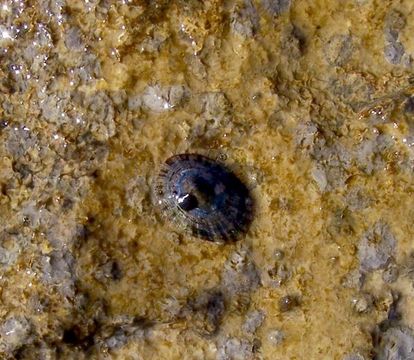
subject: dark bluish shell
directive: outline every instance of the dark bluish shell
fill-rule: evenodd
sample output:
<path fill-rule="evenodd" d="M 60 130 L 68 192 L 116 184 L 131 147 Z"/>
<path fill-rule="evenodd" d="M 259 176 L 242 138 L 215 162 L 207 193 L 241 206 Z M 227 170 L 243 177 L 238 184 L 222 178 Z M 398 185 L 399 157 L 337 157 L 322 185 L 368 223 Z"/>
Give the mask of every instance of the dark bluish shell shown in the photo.
<path fill-rule="evenodd" d="M 252 199 L 247 188 L 236 175 L 222 165 L 204 156 L 195 154 L 181 154 L 169 158 L 163 167 L 157 180 L 155 192 L 158 203 L 166 217 L 175 221 L 178 225 L 191 231 L 193 235 L 211 241 L 224 242 L 236 240 L 240 234 L 246 232 L 252 220 L 253 212 L 253 204 Z"/>

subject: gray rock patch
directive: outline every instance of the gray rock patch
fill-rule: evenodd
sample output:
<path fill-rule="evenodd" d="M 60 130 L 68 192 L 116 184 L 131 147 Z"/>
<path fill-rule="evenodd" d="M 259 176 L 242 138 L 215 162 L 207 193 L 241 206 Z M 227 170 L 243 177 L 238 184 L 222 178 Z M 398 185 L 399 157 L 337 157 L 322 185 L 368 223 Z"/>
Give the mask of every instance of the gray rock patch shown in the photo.
<path fill-rule="evenodd" d="M 414 335 L 412 330 L 406 327 L 395 327 L 387 330 L 382 336 L 379 346 L 378 352 L 375 358 L 377 360 L 414 360 Z"/>
<path fill-rule="evenodd" d="M 381 222 L 377 222 L 372 228 L 365 233 L 360 242 L 358 250 L 358 254 L 360 262 L 360 268 L 362 272 L 367 272 L 383 268 L 385 268 L 394 253 L 396 246 L 396 239 L 387 225 Z"/>
<path fill-rule="evenodd" d="M 272 15 L 277 16 L 290 9 L 291 4 L 291 0 L 262 0 L 262 4 L 265 9 Z"/>
<path fill-rule="evenodd" d="M 245 323 L 243 325 L 243 330 L 249 334 L 253 334 L 262 324 L 265 318 L 265 313 L 261 310 L 253 310 L 247 314 Z"/>
<path fill-rule="evenodd" d="M 239 34 L 244 37 L 250 38 L 258 31 L 259 27 L 259 16 L 256 9 L 253 4 L 251 0 L 245 0 L 241 6 L 237 5 L 235 7 L 232 11 L 230 15 L 230 22 L 231 30 L 235 33 Z"/>
<path fill-rule="evenodd" d="M 253 348 L 252 344 L 248 341 L 244 339 L 232 338 L 228 338 L 223 342 L 219 348 L 217 355 L 217 360 L 249 360 L 254 358 Z"/>
<path fill-rule="evenodd" d="M 23 317 L 19 316 L 13 316 L 6 319 L 0 326 L 0 352 L 10 352 L 14 351 L 23 345 L 28 344 L 31 340 L 31 325 L 27 319 Z"/>

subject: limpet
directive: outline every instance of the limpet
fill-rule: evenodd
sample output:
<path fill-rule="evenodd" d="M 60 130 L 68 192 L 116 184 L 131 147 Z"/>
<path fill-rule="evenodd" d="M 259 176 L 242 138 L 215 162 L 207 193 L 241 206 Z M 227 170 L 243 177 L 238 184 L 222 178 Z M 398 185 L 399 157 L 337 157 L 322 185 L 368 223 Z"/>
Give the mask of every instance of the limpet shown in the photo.
<path fill-rule="evenodd" d="M 235 174 L 222 165 L 207 157 L 196 154 L 181 154 L 169 157 L 162 168 L 155 184 L 155 194 L 157 202 L 164 216 L 174 222 L 180 227 L 190 231 L 195 236 L 209 241 L 220 242 L 227 242 L 236 240 L 242 234 L 246 232 L 252 220 L 253 214 L 253 202 L 248 189 Z"/>

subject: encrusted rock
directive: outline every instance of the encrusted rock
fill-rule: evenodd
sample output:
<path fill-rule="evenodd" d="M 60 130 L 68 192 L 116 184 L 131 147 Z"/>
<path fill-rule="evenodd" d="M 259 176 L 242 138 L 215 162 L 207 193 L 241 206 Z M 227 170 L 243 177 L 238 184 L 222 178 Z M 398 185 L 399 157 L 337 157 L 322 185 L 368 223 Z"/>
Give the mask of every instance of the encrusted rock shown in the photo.
<path fill-rule="evenodd" d="M 414 359 L 414 335 L 412 330 L 406 327 L 393 327 L 389 329 L 382 335 L 377 354 L 375 358 L 379 360 L 407 360 Z"/>
<path fill-rule="evenodd" d="M 211 290 L 202 293 L 194 299 L 190 300 L 185 308 L 181 311 L 181 316 L 191 318 L 191 322 L 194 329 L 204 335 L 210 335 L 214 334 L 218 331 L 226 308 L 225 305 L 225 299 L 223 293 L 217 290 Z"/>
<path fill-rule="evenodd" d="M 320 166 L 315 166 L 312 170 L 312 174 L 311 172 L 312 177 L 317 184 L 321 192 L 323 192 L 326 190 L 328 183 L 326 173 L 324 169 Z"/>
<path fill-rule="evenodd" d="M 399 275 L 399 271 L 398 267 L 394 264 L 390 264 L 387 268 L 383 270 L 382 277 L 383 281 L 387 283 L 391 284 L 397 281 Z"/>
<path fill-rule="evenodd" d="M 32 341 L 31 336 L 31 325 L 27 319 L 23 317 L 19 316 L 11 316 L 4 321 L 0 326 L 0 351 L 4 353 L 5 352 L 12 352 L 20 347 L 29 343 Z"/>
<path fill-rule="evenodd" d="M 97 334 L 96 339 L 97 342 L 103 345 L 110 350 L 114 350 L 119 348 L 131 341 L 142 339 L 145 337 L 147 328 L 148 328 L 152 325 L 145 322 L 145 320 L 137 318 L 132 318 L 124 316 L 115 320 L 113 323 L 107 324 L 103 327 L 99 334 Z"/>
<path fill-rule="evenodd" d="M 54 286 L 61 292 L 64 297 L 73 298 L 75 294 L 75 280 L 76 278 L 74 272 L 74 259 L 72 254 L 67 251 L 54 251 L 49 255 L 44 257 L 42 263 L 43 280 L 46 284 Z"/>
<path fill-rule="evenodd" d="M 258 31 L 259 25 L 259 17 L 256 9 L 253 4 L 251 0 L 244 0 L 240 6 L 236 5 L 232 12 L 230 16 L 231 28 L 234 32 L 239 34 L 247 38 L 251 37 Z"/>
<path fill-rule="evenodd" d="M 285 335 L 283 331 L 279 329 L 274 329 L 268 332 L 270 333 L 267 334 L 268 340 L 269 340 L 271 344 L 276 346 L 280 344 L 284 341 L 285 337 Z"/>
<path fill-rule="evenodd" d="M 272 15 L 276 15 L 277 16 L 281 14 L 289 9 L 291 5 L 291 0 L 261 0 L 262 4 L 267 11 Z"/>
<path fill-rule="evenodd" d="M 360 314 L 369 312 L 372 308 L 373 304 L 373 299 L 371 295 L 362 293 L 356 295 L 352 297 L 351 302 L 352 309 L 357 313 Z"/>
<path fill-rule="evenodd" d="M 11 266 L 15 263 L 23 249 L 30 243 L 30 238 L 26 236 L 22 233 L 16 230 L 10 229 L 4 231 L 0 233 L 0 266 L 4 268 Z"/>
<path fill-rule="evenodd" d="M 314 146 L 312 149 L 312 155 L 318 164 L 315 171 L 314 177 L 321 189 L 328 190 L 335 188 L 343 187 L 348 176 L 348 171 L 351 167 L 352 161 L 352 154 L 344 145 L 339 142 L 333 143 L 327 142 L 327 138 L 321 137 L 316 139 Z"/>
<path fill-rule="evenodd" d="M 384 54 L 385 58 L 389 63 L 394 65 L 401 64 L 406 66 L 410 66 L 412 62 L 412 57 L 406 53 L 404 45 L 400 42 L 400 32 L 405 28 L 406 24 L 406 20 L 404 15 L 396 10 L 392 10 L 387 16 L 386 21 L 384 32 L 385 43 L 384 48 Z"/>
<path fill-rule="evenodd" d="M 271 280 L 270 284 L 276 287 L 278 287 L 282 285 L 289 279 L 291 275 L 291 271 L 289 270 L 285 264 L 276 264 L 275 266 L 268 270 L 268 274 Z"/>
<path fill-rule="evenodd" d="M 68 29 L 66 33 L 66 35 L 65 44 L 68 49 L 72 51 L 82 51 L 84 48 L 84 43 L 82 39 L 82 34 L 79 28 L 73 27 L 69 29 Z"/>
<path fill-rule="evenodd" d="M 198 100 L 198 105 L 200 109 L 200 117 L 196 125 L 192 131 L 192 135 L 196 137 L 202 136 L 208 139 L 215 136 L 224 129 L 228 128 L 231 118 L 231 103 L 223 92 L 208 92 L 203 94 Z"/>
<path fill-rule="evenodd" d="M 394 253 L 397 244 L 395 238 L 388 225 L 378 221 L 371 229 L 366 232 L 359 243 L 358 254 L 360 261 L 360 267 L 363 272 L 366 272 L 383 268 L 387 265 Z"/>
<path fill-rule="evenodd" d="M 253 310 L 246 315 L 246 320 L 244 324 L 243 325 L 243 330 L 249 334 L 253 334 L 262 324 L 265 318 L 265 313 L 261 310 Z"/>
<path fill-rule="evenodd" d="M 222 289 L 230 296 L 243 293 L 249 293 L 255 290 L 260 285 L 260 275 L 254 263 L 246 250 L 241 250 L 233 253 L 228 261 L 226 262 L 222 277 Z"/>
<path fill-rule="evenodd" d="M 356 269 L 347 274 L 342 280 L 341 283 L 343 287 L 350 288 L 359 289 L 362 285 L 364 281 L 365 277 L 363 273 Z"/>
<path fill-rule="evenodd" d="M 244 339 L 234 338 L 227 338 L 219 348 L 217 355 L 217 360 L 254 360 L 254 351 L 253 353 L 254 348 L 253 344 L 248 341 Z"/>
<path fill-rule="evenodd" d="M 365 360 L 365 357 L 362 355 L 358 353 L 352 353 L 354 354 L 350 354 L 344 355 L 346 356 L 342 359 L 345 360 Z"/>
<path fill-rule="evenodd" d="M 142 96 L 142 104 L 147 108 L 152 111 L 157 112 L 165 112 L 173 109 L 180 105 L 187 95 L 187 91 L 185 87 L 181 85 L 174 85 L 167 87 L 162 87 L 158 85 L 149 86 L 146 88 Z"/>
<path fill-rule="evenodd" d="M 335 35 L 330 38 L 327 43 L 325 47 L 325 55 L 328 62 L 333 65 L 340 66 L 346 63 L 351 56 L 353 50 L 352 37 L 347 34 L 345 35 Z"/>

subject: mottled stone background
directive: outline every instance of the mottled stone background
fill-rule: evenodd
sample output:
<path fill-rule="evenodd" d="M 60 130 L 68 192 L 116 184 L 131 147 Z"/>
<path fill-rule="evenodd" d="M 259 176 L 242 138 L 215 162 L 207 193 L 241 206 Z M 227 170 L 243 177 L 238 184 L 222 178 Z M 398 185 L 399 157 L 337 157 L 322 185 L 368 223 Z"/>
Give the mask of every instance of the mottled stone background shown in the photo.
<path fill-rule="evenodd" d="M 225 360 L 272 359 L 414 360 L 414 229 L 414 73 L 414 2 L 410 0 L 173 0 L 121 1 L 101 0 L 0 0 L 0 355 L 2 359 L 214 359 Z M 236 244 L 218 245 L 185 235 L 161 218 L 153 204 L 152 187 L 161 164 L 171 155 L 185 152 L 199 152 L 226 164 L 247 183 L 256 201 L 256 216 L 248 234 Z"/>

